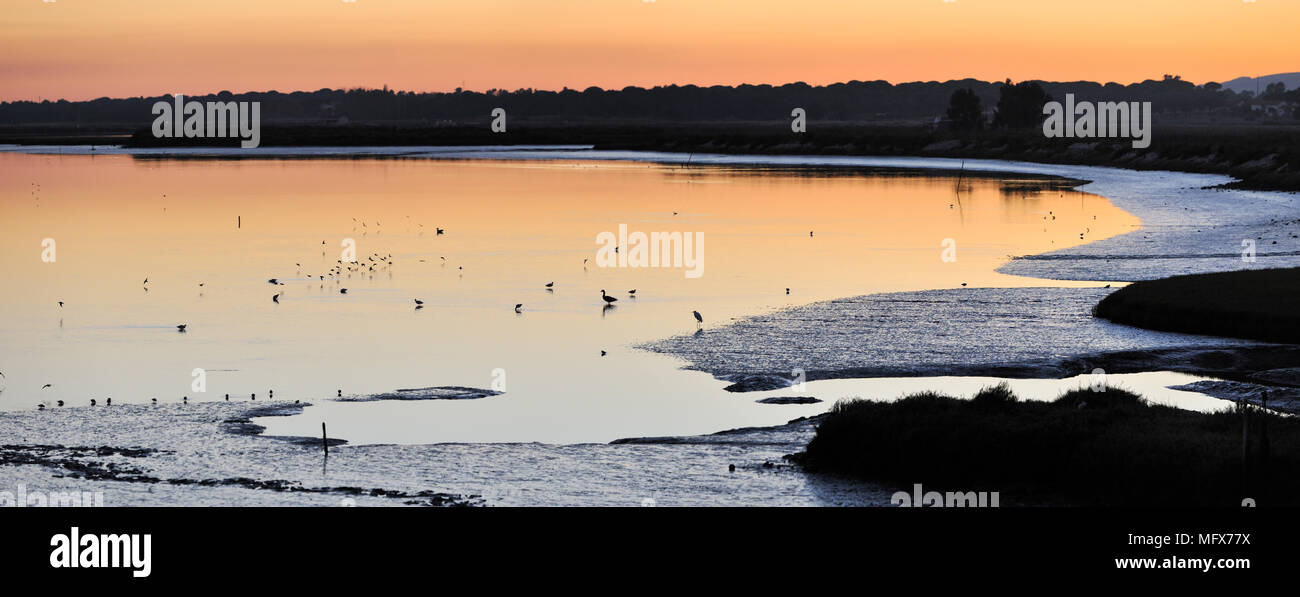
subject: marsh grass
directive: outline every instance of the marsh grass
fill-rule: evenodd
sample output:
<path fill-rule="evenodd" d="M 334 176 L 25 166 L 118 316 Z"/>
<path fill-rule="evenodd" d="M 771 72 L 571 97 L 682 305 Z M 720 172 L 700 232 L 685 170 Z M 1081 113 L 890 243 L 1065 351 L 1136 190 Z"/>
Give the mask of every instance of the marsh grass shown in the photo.
<path fill-rule="evenodd" d="M 1149 403 L 1134 393 L 1116 388 L 1071 390 L 1052 401 L 1021 401 L 1004 385 L 985 388 L 969 401 L 926 391 L 891 402 L 852 400 L 836 403 L 799 459 L 808 470 L 840 473 L 876 481 L 1001 492 L 1004 502 L 1051 495 L 1076 504 L 1239 507 L 1243 497 L 1254 497 L 1260 505 L 1299 504 L 1297 473 L 1300 469 L 1300 422 L 1251 408 L 1250 473 L 1242 480 L 1242 414 L 1231 407 L 1217 413 L 1200 413 Z M 1269 457 L 1262 457 L 1258 428 L 1267 418 Z"/>

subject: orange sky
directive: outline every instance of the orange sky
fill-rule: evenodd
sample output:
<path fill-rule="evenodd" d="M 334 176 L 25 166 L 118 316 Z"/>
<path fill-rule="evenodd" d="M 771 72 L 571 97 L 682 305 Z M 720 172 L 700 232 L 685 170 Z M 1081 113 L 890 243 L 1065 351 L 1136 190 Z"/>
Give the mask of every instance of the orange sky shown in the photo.
<path fill-rule="evenodd" d="M 670 84 L 811 83 L 883 79 L 895 82 L 957 78 L 1137 81 L 1173 72 L 1195 82 L 1300 70 L 1294 34 L 1300 24 L 1300 0 L 822 0 L 276 0 L 0 0 L 0 100 L 113 97 L 232 90 L 312 90 L 324 87 L 382 87 L 422 91 L 530 87 L 546 89 Z"/>

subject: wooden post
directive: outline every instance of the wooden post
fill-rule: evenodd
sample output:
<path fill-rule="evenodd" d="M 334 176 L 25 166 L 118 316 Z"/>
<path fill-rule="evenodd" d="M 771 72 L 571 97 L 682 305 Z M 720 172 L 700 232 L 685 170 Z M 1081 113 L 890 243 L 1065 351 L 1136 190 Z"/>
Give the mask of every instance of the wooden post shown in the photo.
<path fill-rule="evenodd" d="M 1242 442 L 1241 457 L 1242 479 L 1242 487 L 1243 491 L 1249 491 L 1248 483 L 1249 479 L 1248 473 L 1249 459 L 1248 455 L 1249 429 L 1249 404 L 1247 399 L 1244 395 L 1241 399 L 1240 406 L 1242 418 Z"/>
<path fill-rule="evenodd" d="M 1267 434 L 1268 406 L 1268 392 L 1264 391 L 1262 395 L 1262 408 L 1260 426 L 1260 438 L 1259 459 L 1262 466 L 1266 466 L 1269 456 L 1270 448 Z"/>
<path fill-rule="evenodd" d="M 326 424 L 322 421 L 322 441 L 325 455 L 328 456 L 328 441 L 327 437 Z"/>

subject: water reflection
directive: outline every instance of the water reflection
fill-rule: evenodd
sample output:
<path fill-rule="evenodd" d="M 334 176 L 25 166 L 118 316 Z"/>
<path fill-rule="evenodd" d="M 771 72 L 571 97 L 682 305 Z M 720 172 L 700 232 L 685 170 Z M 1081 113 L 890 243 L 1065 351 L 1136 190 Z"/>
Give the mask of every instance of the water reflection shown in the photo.
<path fill-rule="evenodd" d="M 106 395 L 122 402 L 209 400 L 274 391 L 277 398 L 315 401 L 302 417 L 276 420 L 272 432 L 311 435 L 328 419 L 332 435 L 359 442 L 518 441 L 583 442 L 631 436 L 686 434 L 782 422 L 820 407 L 756 405 L 751 398 L 719 391 L 724 384 L 664 356 L 629 349 L 630 344 L 676 334 L 702 334 L 737 317 L 822 300 L 865 293 L 947 287 L 1043 285 L 1042 281 L 1006 276 L 992 271 L 1009 256 L 1066 247 L 1131 230 L 1139 222 L 1100 197 L 996 178 L 963 176 L 958 190 L 952 177 L 746 168 L 675 167 L 641 163 L 359 159 L 279 160 L 139 160 L 126 156 L 61 156 L 0 153 L 0 258 L 9 282 L 0 319 L 0 368 L 6 375 L 0 408 L 30 408 L 42 400 L 62 399 L 75 406 Z M 595 265 L 597 235 L 622 225 L 642 231 L 702 232 L 707 239 L 705 276 L 687 279 L 682 268 L 608 268 Z M 436 385 L 488 387 L 497 368 L 508 375 L 506 394 L 477 400 L 351 404 L 328 402 L 339 390 L 357 394 Z M 41 261 L 41 242 L 57 241 L 57 261 Z M 941 260 L 944 240 L 955 241 L 957 260 Z M 619 289 L 617 306 L 601 301 L 601 289 Z M 359 266 L 339 263 L 351 240 Z M 195 390 L 194 369 L 206 371 L 204 392 Z M 698 332 L 694 309 L 709 317 Z"/>

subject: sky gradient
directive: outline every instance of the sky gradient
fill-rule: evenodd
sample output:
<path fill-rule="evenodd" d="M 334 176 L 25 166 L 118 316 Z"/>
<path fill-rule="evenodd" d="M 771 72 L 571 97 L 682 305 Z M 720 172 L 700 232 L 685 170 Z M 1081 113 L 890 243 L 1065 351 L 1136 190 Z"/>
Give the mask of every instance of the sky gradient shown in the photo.
<path fill-rule="evenodd" d="M 1293 34 L 1300 23 L 1300 0 L 1091 0 L 1084 2 L 1045 0 L 653 0 L 184 0 L 0 0 L 0 100 L 117 97 L 186 93 L 367 87 L 420 91 L 604 87 L 804 82 L 822 84 L 852 80 L 1036 79 L 1132 82 L 1174 73 L 1196 83 L 1300 70 Z"/>

